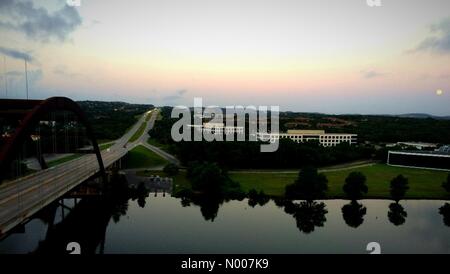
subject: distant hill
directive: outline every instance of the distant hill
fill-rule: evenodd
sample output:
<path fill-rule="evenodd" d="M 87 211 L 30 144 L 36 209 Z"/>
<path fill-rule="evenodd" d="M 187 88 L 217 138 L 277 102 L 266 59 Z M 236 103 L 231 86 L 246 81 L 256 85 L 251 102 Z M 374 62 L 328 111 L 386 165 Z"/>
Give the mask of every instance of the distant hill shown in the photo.
<path fill-rule="evenodd" d="M 430 118 L 440 120 L 450 120 L 450 116 L 436 116 L 428 114 L 420 113 L 410 113 L 408 114 L 395 115 L 393 116 L 408 118 L 414 118 L 423 119 Z"/>

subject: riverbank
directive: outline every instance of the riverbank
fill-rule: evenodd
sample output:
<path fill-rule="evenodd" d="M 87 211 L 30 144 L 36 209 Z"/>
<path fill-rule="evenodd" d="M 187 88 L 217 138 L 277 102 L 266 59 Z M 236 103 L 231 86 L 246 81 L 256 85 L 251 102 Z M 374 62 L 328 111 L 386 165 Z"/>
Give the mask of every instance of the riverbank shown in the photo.
<path fill-rule="evenodd" d="M 384 164 L 372 164 L 374 165 L 357 166 L 353 168 L 348 168 L 340 170 L 327 170 L 321 171 L 328 177 L 328 190 L 326 193 L 326 199 L 335 199 L 346 198 L 342 188 L 345 182 L 345 179 L 350 172 L 357 171 L 362 172 L 367 178 L 368 192 L 363 199 L 390 199 L 390 183 L 391 179 L 400 174 L 408 178 L 410 188 L 406 194 L 405 199 L 450 199 L 450 195 L 444 191 L 441 185 L 445 180 L 447 176 L 448 172 L 420 169 L 388 166 Z M 246 171 L 230 171 L 229 175 L 232 180 L 239 182 L 243 191 L 247 192 L 252 189 L 263 192 L 267 195 L 274 197 L 283 197 L 286 185 L 293 183 L 297 177 L 297 173 Z M 178 175 L 174 177 L 174 191 L 185 188 L 190 188 L 190 184 L 187 178 L 184 169 Z M 139 175 L 148 176 L 152 174 L 157 175 L 164 176 L 163 171 L 142 171 Z"/>

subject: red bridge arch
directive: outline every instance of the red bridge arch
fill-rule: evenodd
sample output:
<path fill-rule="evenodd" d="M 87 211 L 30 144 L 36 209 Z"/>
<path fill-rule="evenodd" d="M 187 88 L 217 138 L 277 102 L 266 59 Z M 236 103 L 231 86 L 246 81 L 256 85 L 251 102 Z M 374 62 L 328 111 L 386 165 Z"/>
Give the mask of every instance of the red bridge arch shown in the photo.
<path fill-rule="evenodd" d="M 84 113 L 77 103 L 66 97 L 52 97 L 45 100 L 24 100 L 4 99 L 0 100 L 0 109 L 4 115 L 18 115 L 22 116 L 21 121 L 13 134 L 9 137 L 4 145 L 0 149 L 0 183 L 2 178 L 2 174 L 6 174 L 7 171 L 11 162 L 15 157 L 21 147 L 21 144 L 25 142 L 44 115 L 53 111 L 69 111 L 73 113 L 81 124 L 85 126 L 87 137 L 91 140 L 94 152 L 95 153 L 99 164 L 100 171 L 104 176 L 104 167 L 98 144 L 91 126 L 88 121 Z M 17 109 L 17 113 L 13 111 Z M 24 115 L 21 111 L 24 111 Z"/>

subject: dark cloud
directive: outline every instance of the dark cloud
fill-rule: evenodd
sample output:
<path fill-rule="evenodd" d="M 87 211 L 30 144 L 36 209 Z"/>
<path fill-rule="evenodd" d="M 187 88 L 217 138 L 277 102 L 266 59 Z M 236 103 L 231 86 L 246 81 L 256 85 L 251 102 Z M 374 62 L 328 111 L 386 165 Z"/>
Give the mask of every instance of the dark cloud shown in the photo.
<path fill-rule="evenodd" d="M 386 75 L 386 73 L 382 73 L 372 70 L 368 70 L 370 71 L 361 71 L 361 74 L 362 72 L 364 78 L 369 79 L 380 77 L 382 77 Z"/>
<path fill-rule="evenodd" d="M 0 53 L 12 58 L 17 59 L 25 60 L 29 62 L 32 62 L 34 59 L 30 54 L 16 50 L 8 48 L 2 47 L 0 47 Z"/>
<path fill-rule="evenodd" d="M 56 39 L 63 42 L 68 36 L 72 32 L 83 22 L 77 10 L 73 7 L 66 5 L 51 14 L 47 9 L 41 7 L 37 7 L 30 1 L 8 0 L 0 0 L 0 14 L 4 16 L 6 19 L 0 20 L 0 28 L 16 31 L 23 33 L 29 38 L 41 41 L 46 42 L 52 39 Z"/>
<path fill-rule="evenodd" d="M 442 54 L 450 54 L 450 17 L 443 20 L 437 24 L 430 26 L 430 33 L 428 37 L 427 37 L 413 50 L 410 52 L 427 51 Z"/>

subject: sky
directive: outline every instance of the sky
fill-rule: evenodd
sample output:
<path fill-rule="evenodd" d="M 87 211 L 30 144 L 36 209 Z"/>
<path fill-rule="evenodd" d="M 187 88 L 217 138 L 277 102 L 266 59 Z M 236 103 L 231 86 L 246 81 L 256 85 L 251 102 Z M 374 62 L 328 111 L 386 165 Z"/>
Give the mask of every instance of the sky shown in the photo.
<path fill-rule="evenodd" d="M 26 98 L 24 63 L 28 64 L 29 98 L 41 99 L 53 96 L 66 96 L 76 100 L 120 101 L 161 105 L 182 105 L 193 106 L 193 97 L 202 97 L 205 105 L 280 106 L 281 111 L 317 112 L 343 114 L 351 113 L 376 114 L 425 113 L 450 116 L 450 0 L 381 0 L 381 6 L 369 6 L 366 0 L 192 0 L 80 0 L 80 6 L 68 5 L 78 0 L 0 0 L 0 98 Z"/>

